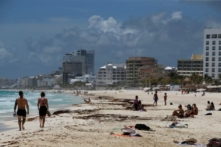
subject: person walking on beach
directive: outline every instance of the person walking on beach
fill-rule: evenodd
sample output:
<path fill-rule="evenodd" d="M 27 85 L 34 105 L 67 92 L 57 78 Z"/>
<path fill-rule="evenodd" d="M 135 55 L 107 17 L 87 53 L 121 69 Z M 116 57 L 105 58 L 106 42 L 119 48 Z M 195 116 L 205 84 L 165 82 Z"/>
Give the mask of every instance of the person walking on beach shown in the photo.
<path fill-rule="evenodd" d="M 45 98 L 45 93 L 43 92 L 41 92 L 41 98 L 38 99 L 37 108 L 38 106 L 39 113 L 39 117 L 40 127 L 43 128 L 45 123 L 45 119 L 46 115 L 49 110 L 49 107 L 47 98 Z"/>
<path fill-rule="evenodd" d="M 154 101 L 153 106 L 155 103 L 157 107 L 157 103 L 158 99 L 157 91 L 155 91 L 154 98 L 153 96 Z"/>
<path fill-rule="evenodd" d="M 167 99 L 167 93 L 165 93 L 164 98 L 165 105 L 167 105 L 167 101 L 166 103 Z"/>
<path fill-rule="evenodd" d="M 17 114 L 18 118 L 19 131 L 21 131 L 21 127 L 23 130 L 25 129 L 24 126 L 26 119 L 26 114 L 29 114 L 29 107 L 27 99 L 23 97 L 23 92 L 21 91 L 19 91 L 19 95 L 20 97 L 15 100 L 14 111 L 14 115 L 16 112 L 16 107 L 18 106 Z M 27 113 L 26 111 L 27 108 Z"/>

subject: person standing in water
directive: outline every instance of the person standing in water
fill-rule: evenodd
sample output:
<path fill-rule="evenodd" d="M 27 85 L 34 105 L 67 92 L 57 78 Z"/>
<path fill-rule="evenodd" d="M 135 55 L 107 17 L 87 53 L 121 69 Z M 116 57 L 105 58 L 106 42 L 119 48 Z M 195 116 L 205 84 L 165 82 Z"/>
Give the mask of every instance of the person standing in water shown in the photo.
<path fill-rule="evenodd" d="M 19 95 L 20 97 L 15 100 L 14 110 L 14 114 L 16 113 L 16 109 L 18 105 L 17 115 L 18 119 L 19 131 L 21 131 L 21 129 L 25 130 L 24 126 L 26 119 L 26 114 L 29 114 L 29 107 L 27 99 L 23 97 L 23 92 L 21 91 L 19 91 Z M 27 113 L 26 111 L 27 108 Z"/>
<path fill-rule="evenodd" d="M 48 110 L 49 112 L 49 107 L 47 98 L 45 98 L 45 93 L 43 92 L 41 92 L 41 98 L 38 99 L 37 108 L 38 106 L 39 113 L 39 117 L 40 127 L 43 128 L 45 123 L 45 119 L 47 112 Z"/>
<path fill-rule="evenodd" d="M 167 93 L 165 93 L 164 98 L 165 105 L 167 105 Z"/>

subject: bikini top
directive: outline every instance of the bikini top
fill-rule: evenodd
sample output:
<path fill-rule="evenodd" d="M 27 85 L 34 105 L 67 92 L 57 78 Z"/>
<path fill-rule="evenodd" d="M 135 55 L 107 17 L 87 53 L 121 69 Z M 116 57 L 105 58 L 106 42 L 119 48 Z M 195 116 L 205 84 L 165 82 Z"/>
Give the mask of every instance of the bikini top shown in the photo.
<path fill-rule="evenodd" d="M 46 101 L 44 97 L 43 97 L 41 98 L 40 99 L 40 106 L 45 106 L 46 105 Z"/>

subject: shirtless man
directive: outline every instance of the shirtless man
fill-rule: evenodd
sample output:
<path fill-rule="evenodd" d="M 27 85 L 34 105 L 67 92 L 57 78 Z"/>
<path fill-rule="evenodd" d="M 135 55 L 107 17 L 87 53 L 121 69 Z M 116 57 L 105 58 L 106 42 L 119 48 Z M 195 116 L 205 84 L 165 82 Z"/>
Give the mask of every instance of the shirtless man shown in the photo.
<path fill-rule="evenodd" d="M 25 129 L 24 126 L 24 124 L 26 120 L 26 114 L 28 114 L 29 114 L 29 107 L 27 99 L 23 97 L 23 92 L 21 91 L 19 91 L 19 95 L 20 97 L 16 99 L 14 107 L 14 112 L 16 112 L 16 108 L 18 104 L 18 108 L 17 113 L 18 119 L 19 131 L 21 131 L 21 126 L 23 130 Z M 26 113 L 26 109 L 27 109 L 27 113 Z"/>

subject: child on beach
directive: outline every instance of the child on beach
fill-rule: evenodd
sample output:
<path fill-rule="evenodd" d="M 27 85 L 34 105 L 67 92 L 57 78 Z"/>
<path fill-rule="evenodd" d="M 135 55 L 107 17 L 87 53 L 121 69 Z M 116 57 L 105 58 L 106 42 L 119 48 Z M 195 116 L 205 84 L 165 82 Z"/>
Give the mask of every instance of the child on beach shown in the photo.
<path fill-rule="evenodd" d="M 167 99 L 167 93 L 165 93 L 164 98 L 165 105 L 167 105 L 167 101 L 166 103 Z"/>

